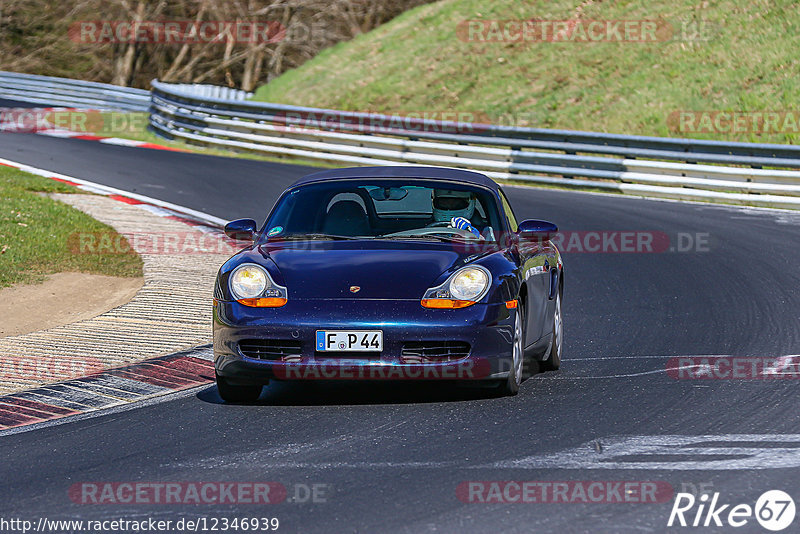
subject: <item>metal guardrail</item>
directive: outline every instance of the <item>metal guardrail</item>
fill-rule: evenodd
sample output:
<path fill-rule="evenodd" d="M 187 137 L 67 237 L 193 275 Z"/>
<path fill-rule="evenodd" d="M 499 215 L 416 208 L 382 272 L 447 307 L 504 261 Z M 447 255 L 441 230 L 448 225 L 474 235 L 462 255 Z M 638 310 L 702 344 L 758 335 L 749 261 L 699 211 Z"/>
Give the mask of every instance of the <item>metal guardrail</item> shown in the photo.
<path fill-rule="evenodd" d="M 150 111 L 150 127 L 160 135 L 201 145 L 281 156 L 292 156 L 340 164 L 373 165 L 432 165 L 476 169 L 495 179 L 614 191 L 636 195 L 778 207 L 800 208 L 800 146 L 727 142 L 473 124 L 402 117 L 400 125 L 396 124 L 398 117 L 247 101 L 249 92 L 198 84 L 168 84 L 153 79 L 151 92 L 93 82 L 4 72 L 0 71 L 0 97 L 50 105 L 131 111 Z"/>
<path fill-rule="evenodd" d="M 511 127 L 404 118 L 401 126 L 388 128 L 398 117 L 245 101 L 234 101 L 183 94 L 155 79 L 152 84 L 151 128 L 164 137 L 214 147 L 351 164 L 434 165 L 474 169 L 496 179 L 615 191 L 635 195 L 780 207 L 800 208 L 800 170 L 800 153 L 800 146 L 737 143 Z M 761 167 L 778 167 L 787 169 L 766 169 Z"/>
<path fill-rule="evenodd" d="M 146 90 L 124 87 L 108 84 L 61 78 L 0 71 L 0 96 L 15 100 L 44 105 L 105 110 L 136 111 L 147 111 L 150 104 L 150 93 Z"/>
<path fill-rule="evenodd" d="M 168 84 L 164 82 L 159 82 L 164 86 L 168 86 L 171 90 L 192 96 L 202 98 L 208 98 L 219 99 L 229 101 L 243 101 L 248 99 L 253 96 L 253 93 L 228 87 L 205 84 Z"/>
<path fill-rule="evenodd" d="M 141 89 L 71 79 L 0 71 L 0 96 L 31 103 L 103 110 L 145 111 L 149 109 L 151 98 L 149 91 Z M 210 98 L 231 101 L 243 101 L 251 97 L 253 93 L 232 88 L 205 84 L 168 84 L 160 82 L 164 87 L 168 86 L 174 92 L 201 98 Z"/>

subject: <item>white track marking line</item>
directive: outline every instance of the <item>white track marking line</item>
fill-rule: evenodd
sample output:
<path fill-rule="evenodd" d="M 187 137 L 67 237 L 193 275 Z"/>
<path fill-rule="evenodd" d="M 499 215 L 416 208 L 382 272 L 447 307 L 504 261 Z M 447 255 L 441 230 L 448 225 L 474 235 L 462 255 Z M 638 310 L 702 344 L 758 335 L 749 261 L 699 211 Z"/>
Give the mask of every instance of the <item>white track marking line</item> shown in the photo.
<path fill-rule="evenodd" d="M 180 215 L 184 215 L 218 227 L 224 226 L 228 221 L 193 209 L 143 195 L 104 185 L 67 175 L 31 166 L 11 160 L 0 158 L 0 163 L 33 174 L 49 178 L 56 178 L 78 184 L 84 188 L 89 187 L 91 191 L 106 195 L 119 195 L 173 211 Z"/>
<path fill-rule="evenodd" d="M 592 376 L 561 376 L 557 375 L 546 377 L 542 377 L 541 380 L 582 380 L 601 379 L 626 378 L 657 374 L 666 373 L 672 371 L 677 371 L 699 367 L 704 367 L 701 365 L 694 365 L 690 366 L 686 366 L 653 370 L 636 373 Z"/>
<path fill-rule="evenodd" d="M 139 147 L 144 144 L 148 143 L 143 141 L 138 141 L 121 138 L 108 137 L 110 138 L 99 139 L 99 143 L 132 147 Z"/>
<path fill-rule="evenodd" d="M 800 356 L 796 355 L 768 356 L 741 356 L 719 355 L 666 355 L 662 356 L 652 355 L 644 356 L 629 356 L 586 358 L 565 359 L 563 363 L 578 362 L 588 362 L 610 360 L 641 359 L 665 359 L 669 360 L 673 359 L 690 358 L 695 360 L 699 359 L 730 358 L 767 358 L 776 360 L 776 367 L 769 370 L 769 375 L 794 375 L 794 373 L 784 373 L 780 372 Z M 631 373 L 587 376 L 573 376 L 557 374 L 549 376 L 536 376 L 535 380 L 586 380 L 599 379 L 628 378 L 693 369 L 707 368 L 709 364 L 701 363 Z"/>
<path fill-rule="evenodd" d="M 712 434 L 708 435 L 667 435 L 611 436 L 549 454 L 542 454 L 504 460 L 480 466 L 482 468 L 546 469 L 629 469 L 652 470 L 738 470 L 796 468 L 800 466 L 800 434 Z M 636 461 L 630 457 L 644 458 Z"/>
<path fill-rule="evenodd" d="M 698 354 L 694 355 L 680 354 L 678 355 L 652 355 L 630 356 L 604 356 L 581 358 L 565 358 L 563 362 L 590 361 L 629 359 L 661 359 L 684 358 L 793 358 L 800 357 L 800 355 L 794 354 L 775 356 L 771 355 L 765 356 L 764 354 L 756 355 L 744 355 L 736 356 L 728 354 Z"/>

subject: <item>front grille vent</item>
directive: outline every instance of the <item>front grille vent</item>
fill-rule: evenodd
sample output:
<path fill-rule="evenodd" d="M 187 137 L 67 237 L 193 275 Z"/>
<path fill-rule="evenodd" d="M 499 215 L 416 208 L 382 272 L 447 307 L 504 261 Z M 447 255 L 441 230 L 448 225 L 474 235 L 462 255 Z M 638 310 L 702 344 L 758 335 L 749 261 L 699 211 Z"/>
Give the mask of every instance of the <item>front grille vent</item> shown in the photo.
<path fill-rule="evenodd" d="M 448 362 L 462 359 L 468 356 L 471 348 L 469 344 L 465 342 L 455 341 L 423 341 L 419 342 L 405 342 L 402 348 L 401 357 L 404 363 L 419 363 L 442 362 Z"/>
<path fill-rule="evenodd" d="M 239 348 L 242 354 L 250 358 L 266 360 L 281 360 L 285 361 L 298 360 L 302 353 L 301 341 L 297 340 L 263 339 L 250 339 L 239 341 Z"/>

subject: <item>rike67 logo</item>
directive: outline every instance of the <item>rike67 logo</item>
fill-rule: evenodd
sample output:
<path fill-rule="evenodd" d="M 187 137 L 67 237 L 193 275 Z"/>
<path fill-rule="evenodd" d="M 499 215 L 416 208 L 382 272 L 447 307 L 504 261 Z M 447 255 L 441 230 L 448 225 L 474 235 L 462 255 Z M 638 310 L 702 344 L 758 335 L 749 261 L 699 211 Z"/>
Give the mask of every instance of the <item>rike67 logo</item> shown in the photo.
<path fill-rule="evenodd" d="M 667 526 L 716 527 L 728 526 L 736 528 L 744 526 L 751 522 L 753 518 L 764 528 L 771 531 L 782 531 L 792 524 L 795 518 L 796 511 L 795 504 L 791 496 L 781 490 L 771 490 L 762 494 L 756 501 L 754 506 L 745 503 L 735 504 L 724 504 L 719 501 L 720 493 L 714 492 L 709 503 L 709 494 L 703 494 L 698 498 L 689 493 L 677 493 L 668 521 Z"/>

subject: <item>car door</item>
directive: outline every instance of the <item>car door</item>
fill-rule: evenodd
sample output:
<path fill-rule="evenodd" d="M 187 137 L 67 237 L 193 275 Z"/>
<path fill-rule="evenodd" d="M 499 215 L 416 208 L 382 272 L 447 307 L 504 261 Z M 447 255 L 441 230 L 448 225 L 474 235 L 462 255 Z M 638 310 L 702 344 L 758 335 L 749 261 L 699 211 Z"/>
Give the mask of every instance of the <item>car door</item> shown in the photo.
<path fill-rule="evenodd" d="M 550 283 L 550 272 L 551 261 L 548 257 L 548 242 L 529 241 L 531 242 L 520 242 L 516 245 L 519 255 L 521 277 L 527 288 L 526 347 L 534 343 L 544 334 L 549 333 L 549 329 L 546 325 L 548 298 Z M 511 231 L 518 232 L 518 222 L 504 193 L 500 190 L 501 203 Z"/>
<path fill-rule="evenodd" d="M 559 257 L 557 249 L 552 241 L 548 240 L 544 242 L 543 253 L 545 257 L 545 268 L 547 276 L 544 278 L 546 290 L 544 301 L 545 309 L 543 313 L 542 335 L 549 335 L 553 333 L 555 308 L 556 301 L 555 297 L 558 290 L 559 282 Z"/>

